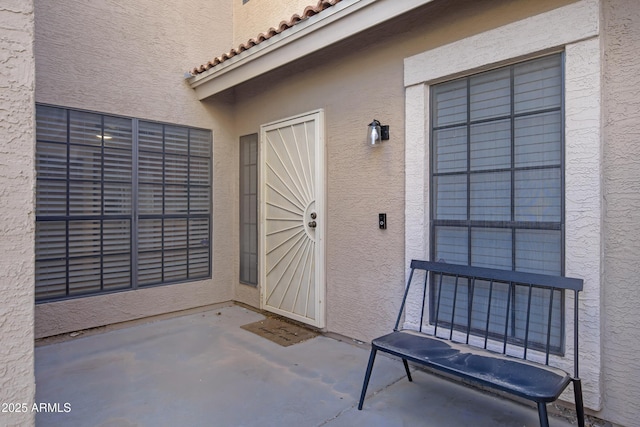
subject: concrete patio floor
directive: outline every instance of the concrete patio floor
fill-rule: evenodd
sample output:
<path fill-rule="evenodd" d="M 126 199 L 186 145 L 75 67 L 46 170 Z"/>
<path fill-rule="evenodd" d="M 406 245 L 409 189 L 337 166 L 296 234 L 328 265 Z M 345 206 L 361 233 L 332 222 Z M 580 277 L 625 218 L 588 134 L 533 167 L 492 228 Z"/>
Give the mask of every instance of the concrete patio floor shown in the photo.
<path fill-rule="evenodd" d="M 376 426 L 427 426 L 431 427 L 486 426 L 538 426 L 537 412 L 533 409 L 486 393 L 479 392 L 420 371 L 414 372 L 414 383 L 407 382 L 401 362 L 381 355 L 377 358 L 363 411 L 356 408 L 369 353 L 366 348 L 325 336 L 321 336 L 285 348 L 239 327 L 263 319 L 263 315 L 239 306 L 229 306 L 141 324 L 36 347 L 36 402 L 59 403 L 62 411 L 66 402 L 69 412 L 37 413 L 36 426 L 74 426 L 128 427 L 139 426 L 325 426 L 331 427 Z M 572 424 L 552 416 L 551 427 L 567 427 Z"/>

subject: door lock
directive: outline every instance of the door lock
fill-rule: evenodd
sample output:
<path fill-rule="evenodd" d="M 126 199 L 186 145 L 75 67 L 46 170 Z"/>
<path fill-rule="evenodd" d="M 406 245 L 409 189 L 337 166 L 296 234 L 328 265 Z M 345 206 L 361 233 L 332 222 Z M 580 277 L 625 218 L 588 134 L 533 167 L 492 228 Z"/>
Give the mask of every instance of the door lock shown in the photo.
<path fill-rule="evenodd" d="M 314 212 L 313 211 L 310 215 L 311 219 L 315 219 L 317 218 L 317 214 Z"/>

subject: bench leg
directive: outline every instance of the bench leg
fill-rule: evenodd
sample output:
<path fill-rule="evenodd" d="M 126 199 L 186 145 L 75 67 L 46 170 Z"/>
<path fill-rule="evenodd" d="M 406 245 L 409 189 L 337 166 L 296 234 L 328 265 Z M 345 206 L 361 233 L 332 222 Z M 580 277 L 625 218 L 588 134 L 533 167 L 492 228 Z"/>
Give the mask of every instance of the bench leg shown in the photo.
<path fill-rule="evenodd" d="M 576 409 L 578 424 L 579 427 L 585 427 L 585 418 L 582 393 L 581 380 L 579 379 L 573 379 L 574 392 Z"/>
<path fill-rule="evenodd" d="M 358 410 L 362 410 L 363 404 L 368 386 L 377 350 L 378 349 L 372 348 L 365 376 L 358 408 Z"/>
<path fill-rule="evenodd" d="M 537 402 L 538 412 L 539 416 L 540 424 L 541 427 L 549 427 L 548 415 L 547 412 L 546 403 L 544 402 Z"/>
<path fill-rule="evenodd" d="M 402 359 L 405 369 L 408 379 L 408 381 L 412 382 L 412 377 L 409 368 L 408 363 L 406 359 Z"/>

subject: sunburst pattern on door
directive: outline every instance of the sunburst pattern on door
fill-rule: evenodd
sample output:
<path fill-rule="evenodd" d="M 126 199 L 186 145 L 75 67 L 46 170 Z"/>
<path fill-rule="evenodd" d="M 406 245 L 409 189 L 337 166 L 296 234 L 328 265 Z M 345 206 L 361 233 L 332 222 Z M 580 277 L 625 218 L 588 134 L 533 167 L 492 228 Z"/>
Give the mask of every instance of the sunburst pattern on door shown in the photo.
<path fill-rule="evenodd" d="M 263 199 L 262 203 L 264 251 L 264 276 L 263 302 L 264 308 L 307 323 L 316 324 L 318 319 L 317 312 L 318 293 L 316 287 L 317 234 L 321 229 L 322 220 L 316 207 L 316 148 L 318 127 L 315 119 L 311 116 L 282 122 L 263 128 Z"/>

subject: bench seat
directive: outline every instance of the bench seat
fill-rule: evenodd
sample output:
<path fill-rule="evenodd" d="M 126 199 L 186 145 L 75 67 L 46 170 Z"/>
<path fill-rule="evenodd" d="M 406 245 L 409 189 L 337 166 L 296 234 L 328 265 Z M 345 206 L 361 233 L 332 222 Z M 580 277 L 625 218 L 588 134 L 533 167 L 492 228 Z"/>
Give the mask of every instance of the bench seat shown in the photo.
<path fill-rule="evenodd" d="M 372 347 L 376 349 L 428 367 L 466 379 L 481 385 L 507 392 L 537 402 L 552 402 L 556 400 L 572 379 L 571 375 L 557 368 L 533 363 L 459 343 L 428 336 L 415 334 L 410 331 L 396 331 L 373 340 Z"/>
<path fill-rule="evenodd" d="M 397 356 L 402 360 L 408 380 L 412 381 L 409 363 L 418 364 L 465 382 L 496 390 L 535 402 L 541 427 L 549 427 L 546 404 L 556 400 L 571 383 L 573 388 L 578 426 L 585 427 L 581 380 L 579 376 L 578 315 L 580 309 L 578 296 L 583 287 L 583 279 L 412 259 L 409 277 L 393 332 L 373 340 L 358 407 L 362 410 L 377 351 Z M 571 363 L 564 353 L 563 329 L 560 320 L 564 313 L 563 304 L 572 300 L 574 304 L 572 329 L 573 375 L 549 364 L 559 358 L 563 360 L 563 368 Z M 405 313 L 408 298 L 411 313 Z M 403 321 L 411 327 L 406 329 L 400 326 Z"/>

